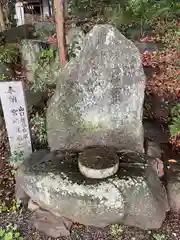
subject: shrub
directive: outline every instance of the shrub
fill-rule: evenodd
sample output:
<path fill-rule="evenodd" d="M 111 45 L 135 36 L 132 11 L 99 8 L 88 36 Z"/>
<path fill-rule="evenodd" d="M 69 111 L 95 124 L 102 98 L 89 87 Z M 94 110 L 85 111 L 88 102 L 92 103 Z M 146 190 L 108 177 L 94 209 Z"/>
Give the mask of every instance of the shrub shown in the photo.
<path fill-rule="evenodd" d="M 174 106 L 171 110 L 171 115 L 172 121 L 170 127 L 170 132 L 172 137 L 173 137 L 180 134 L 180 105 L 178 102 L 178 104 Z"/>
<path fill-rule="evenodd" d="M 105 16 L 110 20 L 110 22 L 116 25 L 116 27 L 121 29 L 131 27 L 140 27 L 141 29 L 141 35 L 147 30 L 154 29 L 152 28 L 158 24 L 156 23 L 162 20 L 163 20 L 172 22 L 174 19 L 178 19 L 178 16 L 180 12 L 180 4 L 178 1 L 170 0 L 153 1 L 149 0 L 129 0 L 128 2 L 127 0 L 125 4 L 122 8 L 121 4 L 118 4 L 106 7 L 104 11 Z"/>
<path fill-rule="evenodd" d="M 17 225 L 15 224 L 10 224 L 4 228 L 0 228 L 0 239 L 3 240 L 22 240 L 24 239 L 21 235 L 17 230 Z"/>
<path fill-rule="evenodd" d="M 24 152 L 22 151 L 18 151 L 20 152 L 15 152 L 10 156 L 9 161 L 10 164 L 15 166 L 23 163 L 24 161 Z"/>
<path fill-rule="evenodd" d="M 41 145 L 43 146 L 47 144 L 47 140 L 46 125 L 46 121 L 44 116 L 42 116 L 38 113 L 36 113 L 31 119 L 30 121 L 32 137 L 35 138 L 35 142 L 37 142 Z"/>
<path fill-rule="evenodd" d="M 20 54 L 19 49 L 17 44 L 7 44 L 3 46 L 0 46 L 0 62 L 8 64 L 16 64 L 20 62 Z"/>

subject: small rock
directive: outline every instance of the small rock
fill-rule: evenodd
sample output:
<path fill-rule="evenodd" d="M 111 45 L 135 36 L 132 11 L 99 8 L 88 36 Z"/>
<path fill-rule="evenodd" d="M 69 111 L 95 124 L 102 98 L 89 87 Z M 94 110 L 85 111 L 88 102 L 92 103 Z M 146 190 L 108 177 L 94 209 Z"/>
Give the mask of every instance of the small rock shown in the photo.
<path fill-rule="evenodd" d="M 28 203 L 28 209 L 33 212 L 34 211 L 36 211 L 39 207 L 39 205 L 35 203 L 31 198 Z"/>
<path fill-rule="evenodd" d="M 50 237 L 57 238 L 63 236 L 70 236 L 70 230 L 73 223 L 69 220 L 63 217 L 58 217 L 47 211 L 41 209 L 37 209 L 30 218 L 30 219 L 27 220 L 29 224 Z"/>
<path fill-rule="evenodd" d="M 161 158 L 162 152 L 159 144 L 158 144 L 154 141 L 146 140 L 147 147 L 146 152 L 147 155 L 154 158 Z"/>
<path fill-rule="evenodd" d="M 28 204 L 29 198 L 29 197 L 22 188 L 21 186 L 22 182 L 22 180 L 17 174 L 16 172 L 16 180 L 15 191 L 15 195 L 16 199 L 26 205 Z"/>
<path fill-rule="evenodd" d="M 167 193 L 170 206 L 171 210 L 174 211 L 179 211 L 180 209 L 180 165 L 177 160 L 177 162 L 172 162 L 168 164 L 165 170 L 166 179 L 167 185 Z"/>

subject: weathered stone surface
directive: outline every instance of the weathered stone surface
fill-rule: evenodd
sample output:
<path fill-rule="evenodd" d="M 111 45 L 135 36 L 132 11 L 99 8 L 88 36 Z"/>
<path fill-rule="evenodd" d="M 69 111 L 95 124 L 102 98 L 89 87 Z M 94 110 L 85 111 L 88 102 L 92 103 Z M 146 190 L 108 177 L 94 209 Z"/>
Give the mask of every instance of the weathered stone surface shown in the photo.
<path fill-rule="evenodd" d="M 43 48 L 43 46 L 42 42 L 38 40 L 25 39 L 21 41 L 21 48 L 20 48 L 22 56 L 22 63 L 25 68 L 26 72 L 26 75 L 29 82 L 34 82 L 35 76 L 35 70 L 37 62 L 37 59 L 39 55 Z"/>
<path fill-rule="evenodd" d="M 81 173 L 85 176 L 89 178 L 100 179 L 106 178 L 113 175 L 118 171 L 119 167 L 119 159 L 117 153 L 116 155 L 115 149 L 110 148 L 106 147 L 93 147 L 89 148 L 86 148 L 83 152 L 79 154 L 78 161 L 78 166 Z"/>
<path fill-rule="evenodd" d="M 33 35 L 37 38 L 43 40 L 41 41 L 46 41 L 50 35 L 51 36 L 54 35 L 56 32 L 56 27 L 55 23 L 46 21 L 42 21 L 37 23 L 34 25 L 34 31 Z"/>
<path fill-rule="evenodd" d="M 70 234 L 70 229 L 72 225 L 72 221 L 69 220 L 63 217 L 58 217 L 54 215 L 50 212 L 41 209 L 37 209 L 32 215 L 28 221 L 29 224 L 50 237 L 56 238 L 64 236 L 69 236 Z"/>
<path fill-rule="evenodd" d="M 144 107 L 145 105 L 144 112 L 144 116 L 149 118 L 150 117 L 153 119 L 159 120 L 162 122 L 168 122 L 168 118 L 170 113 L 171 107 L 174 103 L 174 101 L 166 100 L 162 97 L 159 97 L 155 95 L 150 94 L 145 96 Z"/>
<path fill-rule="evenodd" d="M 160 158 L 161 160 L 162 151 L 160 145 L 154 141 L 153 141 L 146 139 L 145 140 L 145 146 L 146 144 L 145 149 L 146 147 L 145 152 L 148 156 L 150 156 L 154 158 Z"/>
<path fill-rule="evenodd" d="M 25 24 L 20 26 L 9 28 L 9 29 L 2 32 L 0 34 L 1 39 L 5 40 L 4 41 L 4 42 L 9 43 L 16 42 L 22 39 L 31 39 L 33 37 L 34 27 L 32 24 Z"/>
<path fill-rule="evenodd" d="M 66 41 L 68 49 L 68 54 L 70 59 L 75 57 L 79 55 L 81 50 L 83 46 L 85 35 L 85 33 L 81 30 L 83 29 L 76 27 L 78 28 L 73 28 L 69 30 L 66 38 Z"/>
<path fill-rule="evenodd" d="M 18 177 L 16 177 L 15 194 L 16 199 L 23 202 L 24 204 L 28 204 L 29 198 L 29 197 L 25 192 L 21 186 L 22 186 L 24 182 L 24 178 L 20 178 L 22 177 L 18 175 Z M 31 164 L 31 163 L 33 164 L 37 162 L 38 162 L 49 153 L 49 151 L 44 149 L 43 149 L 39 150 L 40 151 L 34 153 L 26 160 L 27 164 Z"/>
<path fill-rule="evenodd" d="M 46 105 L 46 101 L 47 102 L 49 97 L 48 94 L 49 93 L 47 89 L 44 91 L 38 91 L 34 92 L 31 90 L 27 89 L 25 92 L 25 94 L 28 110 L 30 111 L 33 109 L 31 108 L 40 109 L 44 109 Z"/>
<path fill-rule="evenodd" d="M 175 211 L 179 211 L 180 209 L 180 164 L 177 162 L 173 162 L 175 163 L 169 163 L 166 169 L 165 175 L 166 173 L 167 188 L 167 192 L 169 203 L 171 210 Z"/>
<path fill-rule="evenodd" d="M 48 154 L 43 158 L 39 159 L 39 152 L 35 152 L 18 171 L 16 178 L 21 178 L 21 188 L 28 194 L 33 201 L 40 205 L 40 207 L 50 211 L 57 216 L 62 216 L 85 225 L 93 225 L 97 227 L 104 227 L 113 223 L 121 223 L 146 229 L 159 228 L 165 218 L 166 212 L 168 208 L 166 193 L 157 175 L 157 173 L 151 165 L 152 158 L 139 154 L 131 152 L 127 153 L 121 153 L 120 160 L 120 169 L 116 175 L 102 180 L 89 179 L 80 174 L 78 169 L 77 158 L 73 158 L 66 154 L 64 158 L 61 152 L 56 151 Z"/>
<path fill-rule="evenodd" d="M 29 201 L 29 197 L 22 188 L 21 186 L 23 183 L 23 181 L 21 181 L 21 178 L 17 178 L 16 180 L 15 191 L 15 196 L 17 200 L 21 202 L 25 205 L 27 205 Z"/>
<path fill-rule="evenodd" d="M 60 73 L 62 69 L 60 65 L 59 56 L 57 47 L 53 46 L 47 42 L 47 38 L 43 37 L 39 39 L 29 40 L 25 40 L 21 41 L 21 48 L 23 65 L 25 66 L 26 71 L 26 75 L 29 82 L 35 85 L 34 88 L 41 90 L 46 90 L 48 85 L 51 85 L 55 84 L 59 77 Z M 68 45 L 69 56 L 72 58 L 79 54 L 82 44 L 84 38 L 84 34 L 82 30 L 78 28 L 76 28 L 69 31 L 66 36 Z M 43 51 L 47 51 L 42 59 L 41 55 Z M 48 33 L 42 32 L 43 36 Z M 41 31 L 38 33 L 41 34 Z"/>
<path fill-rule="evenodd" d="M 169 133 L 168 126 L 167 124 L 162 124 L 162 122 L 155 120 L 146 120 L 148 119 L 144 120 L 143 119 L 144 136 L 145 139 L 148 139 L 154 141 L 159 144 L 164 143 L 168 143 L 169 141 L 169 137 L 170 137 Z"/>
<path fill-rule="evenodd" d="M 28 205 L 28 209 L 33 212 L 33 211 L 37 211 L 35 210 L 39 209 L 39 205 L 35 203 L 35 202 L 30 199 L 29 198 Z"/>
<path fill-rule="evenodd" d="M 90 145 L 105 145 L 136 150 L 143 152 L 142 108 L 144 97 L 145 77 L 141 63 L 139 52 L 132 42 L 124 37 L 119 31 L 110 25 L 96 25 L 93 29 L 86 37 L 84 41 L 84 45 L 80 54 L 74 61 L 70 62 L 64 70 L 61 76 L 61 81 L 58 81 L 56 91 L 50 102 L 47 114 L 47 131 L 49 144 L 52 150 L 62 148 L 70 149 L 71 148 L 83 148 Z"/>

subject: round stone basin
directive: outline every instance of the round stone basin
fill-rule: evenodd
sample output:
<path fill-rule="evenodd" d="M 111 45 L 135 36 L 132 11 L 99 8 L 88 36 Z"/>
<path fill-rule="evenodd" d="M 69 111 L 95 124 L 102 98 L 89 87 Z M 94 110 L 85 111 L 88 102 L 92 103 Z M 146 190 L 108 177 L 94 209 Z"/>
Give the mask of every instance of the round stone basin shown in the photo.
<path fill-rule="evenodd" d="M 79 154 L 78 161 L 78 166 L 80 171 L 85 177 L 97 179 L 101 179 L 109 177 L 113 175 L 118 172 L 119 166 L 119 160 L 118 156 L 115 151 L 106 147 L 91 147 L 93 148 L 88 148 L 83 151 L 83 152 Z"/>

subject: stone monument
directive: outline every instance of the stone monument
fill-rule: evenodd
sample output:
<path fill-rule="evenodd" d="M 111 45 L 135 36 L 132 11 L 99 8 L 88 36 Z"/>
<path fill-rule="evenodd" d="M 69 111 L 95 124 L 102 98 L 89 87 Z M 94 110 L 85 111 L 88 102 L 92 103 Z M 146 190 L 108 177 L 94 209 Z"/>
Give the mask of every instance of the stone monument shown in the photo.
<path fill-rule="evenodd" d="M 109 25 L 100 25 L 95 27 L 85 38 L 82 50 L 75 60 L 70 62 L 61 74 L 61 80 L 57 82 L 56 92 L 50 101 L 47 113 L 47 128 L 48 140 L 51 150 L 61 149 L 82 149 L 91 145 L 112 146 L 121 149 L 135 150 L 139 152 L 143 152 L 143 143 L 144 139 L 143 135 L 142 118 L 144 96 L 145 78 L 139 52 L 133 43 L 124 36 L 116 29 Z"/>
<path fill-rule="evenodd" d="M 61 219 L 61 228 L 66 236 L 70 231 L 70 227 L 74 221 L 86 225 L 93 225 L 97 227 L 104 227 L 113 223 L 119 223 L 146 229 L 159 228 L 164 220 L 169 208 L 165 189 L 159 178 L 162 172 L 162 168 L 158 169 L 161 160 L 145 155 L 143 147 L 142 115 L 144 95 L 145 79 L 138 51 L 132 42 L 128 40 L 116 29 L 109 25 L 96 26 L 86 37 L 81 53 L 62 71 L 61 79 L 57 84 L 56 92 L 50 101 L 47 114 L 48 139 L 51 151 L 43 150 L 35 152 L 28 158 L 18 172 L 16 178 L 16 186 L 20 189 L 38 205 Z"/>

